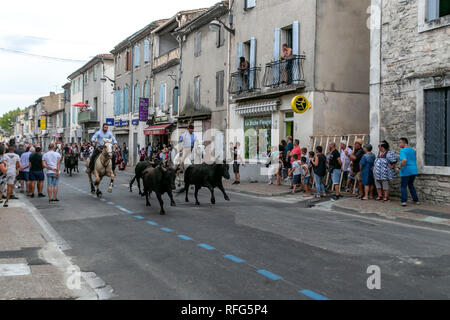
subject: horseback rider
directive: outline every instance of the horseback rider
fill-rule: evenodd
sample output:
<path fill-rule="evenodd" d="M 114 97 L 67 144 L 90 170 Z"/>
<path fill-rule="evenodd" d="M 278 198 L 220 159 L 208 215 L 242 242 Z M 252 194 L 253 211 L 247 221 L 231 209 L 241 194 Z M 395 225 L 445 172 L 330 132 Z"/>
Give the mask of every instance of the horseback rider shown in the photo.
<path fill-rule="evenodd" d="M 95 133 L 91 140 L 91 142 L 97 145 L 97 148 L 95 148 L 92 155 L 90 159 L 89 167 L 91 172 L 93 172 L 95 167 L 95 163 L 97 156 L 101 153 L 101 149 L 104 145 L 104 139 L 111 139 L 115 147 L 117 148 L 117 141 L 113 134 L 108 130 L 108 124 L 104 123 L 102 129 L 101 129 Z M 114 173 L 115 171 L 115 165 L 116 167 L 115 158 L 115 153 L 113 153 L 112 160 L 112 169 Z"/>
<path fill-rule="evenodd" d="M 181 170 L 184 171 L 184 167 L 185 159 L 190 156 L 194 148 L 195 144 L 198 140 L 197 136 L 193 133 L 194 129 L 194 125 L 189 125 L 186 132 L 180 136 L 179 143 L 180 143 L 182 147 L 181 164 Z"/>

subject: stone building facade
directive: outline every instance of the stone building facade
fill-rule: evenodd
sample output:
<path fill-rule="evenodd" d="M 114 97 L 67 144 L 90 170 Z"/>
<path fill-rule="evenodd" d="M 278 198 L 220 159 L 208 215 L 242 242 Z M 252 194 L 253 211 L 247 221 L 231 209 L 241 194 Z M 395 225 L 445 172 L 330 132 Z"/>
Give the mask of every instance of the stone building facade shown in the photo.
<path fill-rule="evenodd" d="M 419 174 L 416 184 L 421 200 L 434 203 L 449 204 L 450 192 L 450 105 L 450 9 L 447 1 L 429 0 L 389 1 L 385 0 L 372 0 L 371 54 L 371 82 L 370 87 L 371 105 L 370 118 L 371 142 L 376 146 L 379 141 L 386 140 L 391 144 L 393 151 L 400 153 L 396 142 L 402 137 L 408 138 L 411 146 L 417 150 Z M 394 191 L 399 191 L 398 179 Z"/>

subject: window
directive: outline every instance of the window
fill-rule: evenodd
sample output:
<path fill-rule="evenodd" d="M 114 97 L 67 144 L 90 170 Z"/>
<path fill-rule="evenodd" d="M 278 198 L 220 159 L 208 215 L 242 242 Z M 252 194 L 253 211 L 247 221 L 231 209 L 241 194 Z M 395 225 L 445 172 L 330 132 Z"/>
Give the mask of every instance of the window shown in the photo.
<path fill-rule="evenodd" d="M 144 83 L 144 88 L 143 97 L 145 98 L 149 98 L 150 96 L 150 89 L 149 82 L 147 79 Z"/>
<path fill-rule="evenodd" d="M 124 114 L 128 114 L 129 112 L 129 87 L 126 87 L 124 90 L 123 98 L 124 110 Z"/>
<path fill-rule="evenodd" d="M 194 78 L 194 107 L 195 109 L 199 109 L 200 107 L 200 76 L 198 76 Z"/>
<path fill-rule="evenodd" d="M 160 96 L 159 94 L 160 100 L 160 106 L 161 110 L 163 110 L 165 109 L 166 101 L 166 83 L 161 83 L 160 86 Z"/>
<path fill-rule="evenodd" d="M 216 73 L 216 106 L 219 107 L 223 106 L 224 102 L 224 71 L 221 71 Z"/>
<path fill-rule="evenodd" d="M 134 48 L 134 65 L 135 67 L 139 67 L 140 63 L 140 48 L 137 44 Z"/>
<path fill-rule="evenodd" d="M 125 66 L 125 71 L 130 71 L 131 69 L 131 51 L 129 50 L 128 49 L 126 53 Z"/>
<path fill-rule="evenodd" d="M 134 112 L 138 110 L 139 110 L 139 106 L 140 90 L 140 86 L 139 81 L 135 86 L 134 90 L 135 95 L 133 111 Z"/>
<path fill-rule="evenodd" d="M 178 110 L 179 96 L 179 91 L 178 87 L 175 87 L 173 93 L 173 114 L 176 115 L 178 114 Z"/>
<path fill-rule="evenodd" d="M 97 81 L 97 77 L 98 65 L 95 65 L 93 69 L 93 80 L 96 81 Z"/>
<path fill-rule="evenodd" d="M 201 32 L 195 34 L 194 43 L 194 55 L 195 57 L 199 57 L 201 54 Z"/>
<path fill-rule="evenodd" d="M 216 33 L 216 45 L 218 48 L 224 45 L 225 41 L 225 31 L 223 26 L 222 25 Z"/>
<path fill-rule="evenodd" d="M 84 81 L 85 85 L 88 84 L 89 76 L 89 71 L 87 70 L 84 75 Z"/>
<path fill-rule="evenodd" d="M 97 114 L 98 102 L 98 98 L 96 97 L 95 96 L 92 108 L 92 111 L 91 112 L 95 115 Z"/>
<path fill-rule="evenodd" d="M 427 5 L 427 21 L 433 21 L 445 16 L 450 15 L 450 1 L 446 0 L 428 0 Z"/>
<path fill-rule="evenodd" d="M 450 167 L 450 87 L 442 89 L 425 90 L 425 166 L 439 166 Z"/>
<path fill-rule="evenodd" d="M 264 160 L 270 152 L 271 148 L 271 134 L 272 120 L 271 116 L 263 116 L 261 117 L 248 117 L 244 118 L 245 147 L 245 159 Z"/>
<path fill-rule="evenodd" d="M 144 40 L 144 63 L 148 63 L 150 59 L 150 41 L 148 40 Z"/>
<path fill-rule="evenodd" d="M 244 10 L 245 8 L 245 10 L 254 8 L 256 5 L 256 0 L 244 0 L 245 4 Z"/>

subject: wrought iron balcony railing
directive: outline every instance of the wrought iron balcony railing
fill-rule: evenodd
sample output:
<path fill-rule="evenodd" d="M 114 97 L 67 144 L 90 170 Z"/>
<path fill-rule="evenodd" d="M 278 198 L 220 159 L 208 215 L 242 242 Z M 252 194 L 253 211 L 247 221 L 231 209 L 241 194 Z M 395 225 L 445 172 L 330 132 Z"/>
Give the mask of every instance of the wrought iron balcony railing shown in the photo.
<path fill-rule="evenodd" d="M 96 111 L 92 111 L 86 110 L 87 111 L 83 111 L 79 112 L 78 117 L 78 122 L 81 123 L 95 121 L 97 121 L 97 115 Z"/>
<path fill-rule="evenodd" d="M 305 81 L 304 76 L 303 66 L 305 59 L 305 55 L 295 55 L 289 59 L 285 59 L 273 62 L 266 64 L 266 68 L 264 77 L 263 82 L 263 86 L 269 88 L 274 88 L 282 86 L 297 85 L 304 85 Z"/>
<path fill-rule="evenodd" d="M 230 94 L 240 94 L 248 92 L 253 92 L 261 89 L 260 84 L 260 76 L 261 68 L 255 67 L 257 68 L 251 68 L 247 70 L 243 71 L 238 71 L 232 74 L 230 78 L 229 91 Z"/>

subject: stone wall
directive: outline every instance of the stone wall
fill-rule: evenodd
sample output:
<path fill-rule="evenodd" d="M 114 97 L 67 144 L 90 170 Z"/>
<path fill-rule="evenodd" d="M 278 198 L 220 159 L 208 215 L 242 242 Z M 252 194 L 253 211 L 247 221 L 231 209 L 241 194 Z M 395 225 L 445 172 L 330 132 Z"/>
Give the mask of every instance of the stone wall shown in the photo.
<path fill-rule="evenodd" d="M 410 141 L 410 145 L 418 150 L 418 158 L 424 158 L 422 153 L 424 149 L 422 145 L 423 139 L 418 133 L 418 128 L 424 119 L 417 116 L 417 109 L 424 106 L 418 106 L 418 101 L 424 101 L 418 95 L 424 94 L 420 87 L 420 83 L 431 83 L 433 87 L 443 86 L 435 81 L 435 76 L 449 77 L 450 57 L 449 43 L 450 25 L 424 32 L 419 32 L 418 27 L 419 4 L 422 0 L 406 0 L 404 1 L 383 1 L 382 16 L 381 67 L 380 128 L 380 140 L 387 140 L 391 145 L 393 151 L 399 154 L 397 142 L 400 137 L 407 137 Z M 416 183 L 417 190 L 422 201 L 441 204 L 449 204 L 450 192 L 450 176 L 420 174 Z M 394 195 L 400 195 L 400 182 L 398 178 L 393 184 Z"/>

